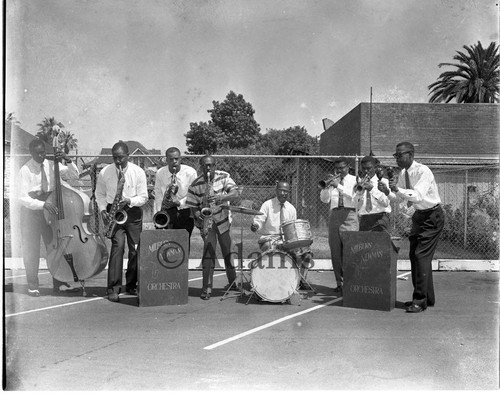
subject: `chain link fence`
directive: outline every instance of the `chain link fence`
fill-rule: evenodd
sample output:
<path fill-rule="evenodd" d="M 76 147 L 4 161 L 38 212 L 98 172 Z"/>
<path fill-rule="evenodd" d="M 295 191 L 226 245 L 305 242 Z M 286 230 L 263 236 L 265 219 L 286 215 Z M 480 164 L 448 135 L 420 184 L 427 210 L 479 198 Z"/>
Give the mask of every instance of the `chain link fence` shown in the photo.
<path fill-rule="evenodd" d="M 452 159 L 422 158 L 416 157 L 417 161 L 428 165 L 435 175 L 446 216 L 445 227 L 434 258 L 438 259 L 499 259 L 499 159 L 460 158 Z M 240 189 L 240 200 L 232 204 L 258 210 L 264 201 L 274 196 L 276 181 L 287 180 L 293 186 L 289 201 L 297 208 L 297 216 L 310 222 L 313 239 L 312 248 L 316 259 L 330 259 L 328 241 L 328 220 L 329 204 L 322 203 L 319 198 L 320 190 L 318 183 L 333 172 L 334 157 L 316 156 L 216 156 L 218 169 L 228 171 Z M 96 215 L 92 197 L 96 174 L 108 163 L 112 162 L 111 156 L 79 156 L 76 161 L 80 171 L 80 180 L 71 185 L 91 197 L 89 224 L 91 231 L 102 231 L 102 224 Z M 9 256 L 15 254 L 11 222 L 15 218 L 11 213 L 13 206 L 9 202 L 14 193 L 11 186 L 16 183 L 18 169 L 29 157 L 17 156 L 14 161 L 7 155 L 4 180 L 4 255 Z M 152 229 L 155 173 L 165 162 L 164 156 L 131 156 L 130 160 L 143 167 L 147 175 L 150 199 L 144 207 L 144 229 Z M 393 204 L 391 218 L 391 236 L 401 238 L 400 258 L 407 259 L 409 244 L 406 239 L 411 227 L 412 208 L 407 208 L 405 204 Z M 232 213 L 232 234 L 235 244 L 240 243 L 244 258 L 257 250 L 257 235 L 249 231 L 253 216 Z M 191 243 L 191 258 L 201 258 L 202 242 L 199 233 L 195 228 Z M 199 155 L 183 156 L 183 163 L 199 170 Z M 351 172 L 356 174 L 361 156 L 347 156 L 351 164 Z M 396 166 L 393 157 L 378 157 L 382 166 Z"/>

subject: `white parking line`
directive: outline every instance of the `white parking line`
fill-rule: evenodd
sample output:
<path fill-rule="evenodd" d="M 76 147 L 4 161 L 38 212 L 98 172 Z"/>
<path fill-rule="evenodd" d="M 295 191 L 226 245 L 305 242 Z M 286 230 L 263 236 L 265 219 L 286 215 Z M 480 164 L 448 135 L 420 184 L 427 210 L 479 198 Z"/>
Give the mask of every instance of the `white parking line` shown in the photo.
<path fill-rule="evenodd" d="M 249 335 L 285 321 L 321 308 L 326 306 L 337 302 L 343 299 L 342 297 L 339 297 L 322 304 L 305 310 L 282 318 L 266 324 L 247 331 L 237 335 L 224 340 L 211 345 L 204 348 L 204 350 L 211 350 L 218 347 L 226 344 Z"/>
<path fill-rule="evenodd" d="M 31 310 L 5 315 L 5 317 L 9 317 L 21 315 L 36 312 L 53 309 L 56 308 L 67 306 L 94 301 L 96 300 L 107 299 L 107 297 L 94 297 L 96 298 L 87 299 L 68 303 L 62 304 Z M 202 279 L 202 277 L 197 277 L 199 278 L 193 278 L 188 280 L 188 282 L 194 281 Z M 219 274 L 215 274 L 214 276 L 226 275 L 224 274 L 226 273 L 223 273 Z"/>

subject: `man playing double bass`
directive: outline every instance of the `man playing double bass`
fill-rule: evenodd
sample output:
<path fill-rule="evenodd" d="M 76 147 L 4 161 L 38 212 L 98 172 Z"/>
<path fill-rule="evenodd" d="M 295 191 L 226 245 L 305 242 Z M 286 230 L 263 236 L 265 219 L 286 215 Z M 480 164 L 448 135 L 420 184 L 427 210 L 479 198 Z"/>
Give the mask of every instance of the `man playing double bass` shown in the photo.
<path fill-rule="evenodd" d="M 115 224 L 113 229 L 107 236 L 111 238 L 111 249 L 108 268 L 107 291 L 109 300 L 113 302 L 119 302 L 119 295 L 122 283 L 123 259 L 126 239 L 129 252 L 126 276 L 126 292 L 131 295 L 137 295 L 137 258 L 140 236 L 142 229 L 142 207 L 148 200 L 147 182 L 144 170 L 135 164 L 128 161 L 129 153 L 128 146 L 123 141 L 119 141 L 112 148 L 113 162 L 102 169 L 98 176 L 95 193 L 98 206 L 107 228 L 113 228 L 110 224 Z M 116 211 L 117 205 L 121 211 L 126 213 L 125 223 L 118 224 L 111 213 Z"/>
<path fill-rule="evenodd" d="M 44 210 L 56 215 L 58 208 L 53 203 L 46 201 L 55 186 L 54 162 L 46 160 L 46 151 L 44 142 L 37 138 L 30 142 L 29 149 L 32 158 L 22 167 L 19 174 L 20 182 L 21 222 L 23 253 L 23 259 L 28 285 L 28 295 L 34 297 L 40 297 L 38 273 L 40 257 L 40 240 L 42 236 L 45 246 L 52 241 L 52 232 L 44 217 Z M 55 158 L 59 163 L 59 173 L 63 181 L 78 180 L 79 174 L 77 167 L 62 151 L 56 151 Z M 53 293 L 79 292 L 79 288 L 72 287 L 69 283 L 59 281 L 53 277 Z M 61 158 L 65 160 L 66 166 L 60 163 Z"/>

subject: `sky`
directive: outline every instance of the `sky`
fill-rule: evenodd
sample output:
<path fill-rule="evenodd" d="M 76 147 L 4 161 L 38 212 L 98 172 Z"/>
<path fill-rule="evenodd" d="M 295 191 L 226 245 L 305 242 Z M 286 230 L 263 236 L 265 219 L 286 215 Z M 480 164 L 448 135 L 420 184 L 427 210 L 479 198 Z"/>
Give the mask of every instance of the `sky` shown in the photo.
<path fill-rule="evenodd" d="M 6 77 L 5 112 L 13 112 L 23 129 L 35 135 L 44 117 L 54 117 L 78 138 L 79 154 L 95 154 L 121 140 L 137 140 L 149 149 L 161 149 L 176 146 L 185 151 L 185 136 L 192 122 L 207 122 L 213 101 L 223 102 L 230 91 L 241 94 L 253 107 L 262 132 L 302 125 L 312 137 L 323 133 L 322 118 L 337 121 L 360 103 L 370 101 L 370 87 L 373 102 L 428 103 L 428 86 L 448 67 L 438 68 L 439 63 L 452 61 L 456 52 L 479 41 L 486 47 L 492 41 L 498 42 L 498 0 L 143 0 L 6 0 Z"/>

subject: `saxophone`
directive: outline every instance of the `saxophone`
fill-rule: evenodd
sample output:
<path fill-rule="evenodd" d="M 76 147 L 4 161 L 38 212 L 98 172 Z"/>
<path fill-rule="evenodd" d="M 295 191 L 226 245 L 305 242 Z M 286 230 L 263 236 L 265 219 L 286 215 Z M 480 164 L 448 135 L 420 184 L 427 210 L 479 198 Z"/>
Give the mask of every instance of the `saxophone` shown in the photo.
<path fill-rule="evenodd" d="M 161 206 L 160 211 L 156 212 L 153 218 L 153 222 L 157 229 L 162 229 L 168 226 L 170 220 L 170 216 L 167 211 L 167 209 L 171 208 L 172 198 L 177 192 L 179 188 L 176 182 L 176 177 L 174 173 L 172 176 L 172 180 L 170 184 L 165 191 Z"/>
<path fill-rule="evenodd" d="M 123 224 L 127 221 L 128 216 L 125 210 L 121 209 L 120 203 L 122 196 L 125 181 L 125 177 L 122 169 L 120 167 L 120 177 L 118 182 L 117 189 L 113 203 L 108 214 L 109 220 L 104 229 L 104 235 L 108 238 L 112 238 L 116 230 L 116 226 Z"/>
<path fill-rule="evenodd" d="M 213 213 L 215 208 L 215 204 L 213 202 L 209 202 L 209 197 L 213 196 L 213 192 L 212 185 L 213 187 L 213 182 L 210 176 L 212 174 L 208 173 L 208 180 L 206 186 L 205 194 L 203 198 L 201 213 L 202 222 L 203 220 L 201 231 L 202 237 L 206 237 L 213 225 Z"/>

